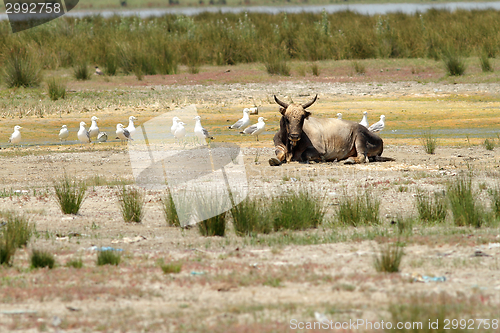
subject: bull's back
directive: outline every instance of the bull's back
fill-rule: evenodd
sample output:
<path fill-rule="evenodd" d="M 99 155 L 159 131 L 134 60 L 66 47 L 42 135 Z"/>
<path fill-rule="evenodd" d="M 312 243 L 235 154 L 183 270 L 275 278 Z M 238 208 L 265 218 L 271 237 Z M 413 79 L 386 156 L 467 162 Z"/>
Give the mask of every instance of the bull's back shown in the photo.
<path fill-rule="evenodd" d="M 351 156 L 354 148 L 355 138 L 355 130 L 359 124 L 354 122 L 335 118 L 329 118 L 323 119 L 309 116 L 304 122 L 303 130 L 307 135 L 313 145 L 318 151 L 323 156 L 324 160 L 331 161 L 336 159 L 341 160 L 345 159 Z"/>

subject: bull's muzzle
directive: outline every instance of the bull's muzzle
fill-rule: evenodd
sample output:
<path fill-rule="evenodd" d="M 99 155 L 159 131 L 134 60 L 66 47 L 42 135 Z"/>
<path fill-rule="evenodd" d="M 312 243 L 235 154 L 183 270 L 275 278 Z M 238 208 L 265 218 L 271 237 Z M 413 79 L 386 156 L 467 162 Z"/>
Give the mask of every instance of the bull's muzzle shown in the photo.
<path fill-rule="evenodd" d="M 300 139 L 300 135 L 298 134 L 290 134 L 289 136 L 289 140 L 290 140 L 292 145 L 295 146 Z"/>

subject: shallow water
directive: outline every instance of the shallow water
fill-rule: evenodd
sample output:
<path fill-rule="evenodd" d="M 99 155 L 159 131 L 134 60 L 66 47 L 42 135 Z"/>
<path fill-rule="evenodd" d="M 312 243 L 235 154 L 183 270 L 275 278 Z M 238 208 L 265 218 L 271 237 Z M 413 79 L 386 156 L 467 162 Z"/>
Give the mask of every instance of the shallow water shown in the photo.
<path fill-rule="evenodd" d="M 500 10 L 500 2 L 454 2 L 450 3 L 435 3 L 421 4 L 411 3 L 389 4 L 346 4 L 314 5 L 300 6 L 296 5 L 288 6 L 271 6 L 227 7 L 168 8 L 154 9 L 114 10 L 91 11 L 89 10 L 78 11 L 78 7 L 65 15 L 80 18 L 85 16 L 100 15 L 104 17 L 110 17 L 114 15 L 125 16 L 138 16 L 142 18 L 161 16 L 167 14 L 178 14 L 190 16 L 206 12 L 238 13 L 245 12 L 250 12 L 276 14 L 281 12 L 294 13 L 308 12 L 309 13 L 319 13 L 324 10 L 329 13 L 350 10 L 361 14 L 376 15 L 398 12 L 409 14 L 420 12 L 424 12 L 430 9 L 446 9 L 452 11 L 459 9 L 471 10 L 476 9 L 491 9 Z M 0 20 L 7 20 L 7 14 L 0 14 Z"/>

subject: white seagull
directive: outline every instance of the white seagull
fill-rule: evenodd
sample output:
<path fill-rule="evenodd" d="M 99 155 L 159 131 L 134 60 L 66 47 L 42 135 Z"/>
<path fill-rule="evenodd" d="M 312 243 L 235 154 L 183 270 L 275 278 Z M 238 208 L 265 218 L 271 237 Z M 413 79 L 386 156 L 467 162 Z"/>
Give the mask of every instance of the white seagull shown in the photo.
<path fill-rule="evenodd" d="M 228 127 L 231 129 L 239 129 L 247 127 L 250 123 L 249 112 L 250 112 L 248 108 L 245 108 L 243 111 L 243 117 L 234 124 L 231 126 Z"/>
<path fill-rule="evenodd" d="M 369 124 L 367 118 L 367 111 L 364 111 L 363 113 L 363 117 L 360 123 L 362 125 L 367 128 L 368 128 Z"/>
<path fill-rule="evenodd" d="M 199 141 L 203 143 L 205 139 L 208 139 L 213 140 L 214 138 L 209 135 L 208 131 L 204 128 L 202 127 L 201 122 L 201 117 L 199 116 L 194 117 L 194 118 L 196 121 L 194 129 L 194 132 Z"/>
<path fill-rule="evenodd" d="M 14 131 L 10 137 L 8 141 L 10 143 L 14 145 L 19 144 L 21 141 L 21 132 L 18 130 L 22 129 L 22 127 L 17 125 L 14 127 Z"/>
<path fill-rule="evenodd" d="M 130 134 L 131 137 L 133 137 L 136 131 L 136 129 L 134 125 L 134 121 L 138 119 L 137 118 L 133 116 L 130 116 L 129 119 L 129 123 L 127 127 L 126 128 Z"/>
<path fill-rule="evenodd" d="M 89 137 L 92 139 L 97 137 L 99 133 L 99 129 L 97 125 L 97 120 L 99 120 L 100 119 L 95 116 L 94 115 L 91 119 L 91 125 L 89 128 Z"/>
<path fill-rule="evenodd" d="M 82 121 L 81 123 L 80 121 L 80 128 L 77 135 L 78 138 L 81 143 L 89 143 L 91 142 L 89 134 L 89 132 L 85 129 L 86 123 Z"/>
<path fill-rule="evenodd" d="M 337 113 L 337 117 L 338 119 L 342 119 L 342 113 Z"/>
<path fill-rule="evenodd" d="M 60 140 L 62 141 L 66 140 L 69 136 L 69 132 L 67 128 L 67 125 L 62 125 L 62 128 L 60 129 L 59 136 Z"/>
<path fill-rule="evenodd" d="M 186 124 L 182 122 L 178 122 L 177 125 L 177 127 L 175 131 L 174 135 L 179 141 L 183 139 L 184 138 L 186 134 L 186 129 L 185 131 L 184 125 L 186 125 Z"/>
<path fill-rule="evenodd" d="M 258 119 L 258 123 L 246 128 L 244 131 L 240 132 L 242 134 L 248 134 L 253 135 L 256 137 L 256 141 L 260 141 L 258 139 L 258 135 L 262 133 L 264 131 L 265 127 L 264 117 L 259 117 Z"/>
<path fill-rule="evenodd" d="M 100 132 L 97 137 L 97 140 L 100 142 L 106 142 L 108 138 L 107 133 L 105 132 Z"/>
<path fill-rule="evenodd" d="M 180 120 L 178 117 L 174 117 L 172 118 L 173 124 L 171 127 L 171 134 L 174 135 L 175 133 L 176 128 L 177 130 L 177 125 Z"/>
<path fill-rule="evenodd" d="M 125 141 L 133 140 L 131 136 L 129 131 L 125 128 L 124 128 L 123 124 L 119 123 L 121 124 L 117 124 L 116 129 L 116 134 L 120 140 Z"/>
<path fill-rule="evenodd" d="M 375 133 L 379 133 L 380 132 L 384 129 L 385 125 L 385 115 L 381 115 L 379 121 L 373 124 L 368 128 L 371 132 Z"/>

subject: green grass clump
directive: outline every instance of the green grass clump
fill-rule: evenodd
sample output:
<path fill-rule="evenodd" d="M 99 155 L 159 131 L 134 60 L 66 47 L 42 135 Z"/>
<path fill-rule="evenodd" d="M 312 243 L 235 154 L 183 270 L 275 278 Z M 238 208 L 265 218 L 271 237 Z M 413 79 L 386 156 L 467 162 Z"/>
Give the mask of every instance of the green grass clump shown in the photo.
<path fill-rule="evenodd" d="M 493 150 L 495 146 L 495 142 L 492 140 L 490 141 L 489 139 L 485 139 L 484 143 L 483 144 L 485 148 L 485 149 L 490 151 Z"/>
<path fill-rule="evenodd" d="M 362 195 L 357 195 L 353 196 L 343 195 L 340 199 L 336 214 L 336 218 L 339 223 L 345 225 L 350 225 L 356 227 L 363 225 L 376 225 L 380 224 L 379 209 L 380 211 L 380 200 L 375 197 L 371 192 L 367 191 Z"/>
<path fill-rule="evenodd" d="M 74 66 L 74 77 L 78 80 L 84 81 L 85 80 L 89 80 L 91 77 L 91 72 L 88 67 L 88 65 L 86 62 L 82 62 Z"/>
<path fill-rule="evenodd" d="M 87 188 L 85 182 L 79 182 L 73 181 L 66 175 L 57 182 L 54 183 L 55 194 L 60 206 L 61 210 L 64 214 L 77 214 L 83 202 Z"/>
<path fill-rule="evenodd" d="M 380 256 L 374 255 L 374 266 L 378 273 L 379 272 L 394 273 L 399 272 L 399 268 L 404 254 L 404 249 L 402 245 L 397 243 L 392 243 L 380 248 Z"/>
<path fill-rule="evenodd" d="M 42 79 L 41 69 L 42 68 L 39 62 L 34 58 L 32 50 L 30 50 L 25 46 L 14 46 L 9 50 L 4 53 L 5 61 L 4 59 L 1 72 L 4 82 L 8 88 L 19 87 L 38 87 Z"/>
<path fill-rule="evenodd" d="M 472 188 L 472 176 L 470 175 L 462 175 L 458 177 L 448 185 L 447 196 L 450 203 L 451 210 L 453 214 L 453 219 L 456 226 L 471 226 L 480 227 L 484 222 L 485 213 L 483 207 L 477 202 L 475 193 Z"/>
<path fill-rule="evenodd" d="M 16 248 L 26 247 L 29 241 L 33 234 L 34 230 L 34 225 L 30 224 L 28 218 L 23 215 L 19 215 L 10 211 L 5 212 L 0 212 L 0 217 L 5 218 L 5 225 L 0 229 L 2 237 L 9 240 Z"/>
<path fill-rule="evenodd" d="M 423 133 L 421 138 L 420 139 L 420 140 L 425 152 L 428 154 L 434 154 L 437 147 L 437 138 L 433 135 L 431 131 L 430 130 L 424 133 Z"/>
<path fill-rule="evenodd" d="M 77 259 L 75 259 L 68 261 L 65 265 L 66 267 L 70 267 L 74 268 L 79 269 L 83 267 L 83 262 L 81 258 Z"/>
<path fill-rule="evenodd" d="M 319 67 L 317 63 L 313 63 L 311 67 L 312 74 L 315 76 L 319 76 L 320 72 L 320 71 Z"/>
<path fill-rule="evenodd" d="M 162 270 L 165 274 L 177 274 L 181 272 L 183 264 L 182 262 L 176 262 L 164 263 L 164 261 L 162 259 L 159 263 L 159 265 Z"/>
<path fill-rule="evenodd" d="M 121 260 L 121 254 L 116 251 L 112 250 L 102 250 L 104 251 L 99 251 L 97 256 L 97 260 L 96 264 L 99 266 L 108 265 L 114 265 L 116 266 L 120 264 Z"/>
<path fill-rule="evenodd" d="M 364 75 L 366 73 L 366 69 L 364 65 L 361 63 L 357 61 L 354 61 L 353 64 L 353 68 L 357 74 L 362 75 Z"/>
<path fill-rule="evenodd" d="M 59 99 L 64 99 L 66 96 L 66 85 L 63 83 L 59 81 L 54 78 L 53 78 L 47 81 L 48 88 L 48 93 L 51 100 L 55 101 Z"/>
<path fill-rule="evenodd" d="M 2 237 L 0 237 L 0 265 L 11 265 L 12 263 L 13 258 L 16 251 L 17 247 L 15 244 L 14 240 L 10 239 L 9 238 L 2 235 Z"/>
<path fill-rule="evenodd" d="M 290 67 L 287 62 L 288 56 L 287 58 L 286 52 L 278 48 L 273 48 L 268 52 L 264 58 L 264 63 L 266 70 L 268 74 L 275 75 L 290 76 Z"/>
<path fill-rule="evenodd" d="M 496 218 L 500 218 L 500 186 L 497 186 L 496 188 L 489 190 L 489 192 L 492 202 L 492 209 L 494 214 Z"/>
<path fill-rule="evenodd" d="M 177 210 L 175 204 L 175 203 L 171 194 L 169 190 L 167 194 L 167 195 L 161 199 L 164 216 L 166 221 L 169 226 L 180 227 L 180 222 Z"/>
<path fill-rule="evenodd" d="M 246 199 L 231 208 L 231 214 L 233 218 L 233 222 L 235 233 L 239 236 L 249 236 L 259 234 L 269 234 L 272 230 L 272 225 L 271 227 L 269 212 L 262 201 L 254 198 L 247 197 Z"/>
<path fill-rule="evenodd" d="M 32 252 L 30 262 L 31 260 L 31 268 L 42 268 L 47 267 L 50 269 L 54 268 L 55 263 L 54 255 L 47 251 L 41 250 L 33 250 Z"/>
<path fill-rule="evenodd" d="M 494 70 L 492 66 L 489 58 L 487 53 L 482 53 L 480 57 L 480 62 L 482 71 L 485 72 L 493 72 Z"/>
<path fill-rule="evenodd" d="M 312 195 L 310 191 L 302 189 L 297 192 L 283 194 L 273 199 L 271 205 L 271 216 L 274 216 L 272 223 L 274 231 L 287 230 L 303 230 L 311 228 L 316 228 L 323 220 L 325 212 L 324 205 L 324 199 Z"/>
<path fill-rule="evenodd" d="M 415 202 L 419 217 L 421 221 L 436 223 L 437 222 L 444 222 L 447 215 L 447 207 L 446 196 L 437 192 L 430 194 L 423 192 L 419 192 L 416 197 L 416 202 Z"/>
<path fill-rule="evenodd" d="M 132 188 L 127 188 L 123 185 L 118 192 L 118 198 L 122 215 L 125 222 L 141 222 L 144 214 L 144 209 L 145 199 L 144 195 L 140 190 Z"/>
<path fill-rule="evenodd" d="M 201 235 L 206 237 L 211 236 L 221 236 L 221 237 L 225 236 L 226 224 L 226 212 L 225 212 L 209 218 L 202 221 L 198 223 L 198 229 Z"/>
<path fill-rule="evenodd" d="M 455 50 L 450 48 L 444 52 L 442 58 L 444 62 L 447 73 L 451 76 L 460 76 L 464 74 L 466 69 L 466 64 L 464 58 Z"/>
<path fill-rule="evenodd" d="M 105 58 L 104 65 L 104 74 L 108 76 L 115 76 L 118 70 L 118 59 L 117 55 L 113 52 L 109 52 L 111 53 L 107 53 Z"/>

